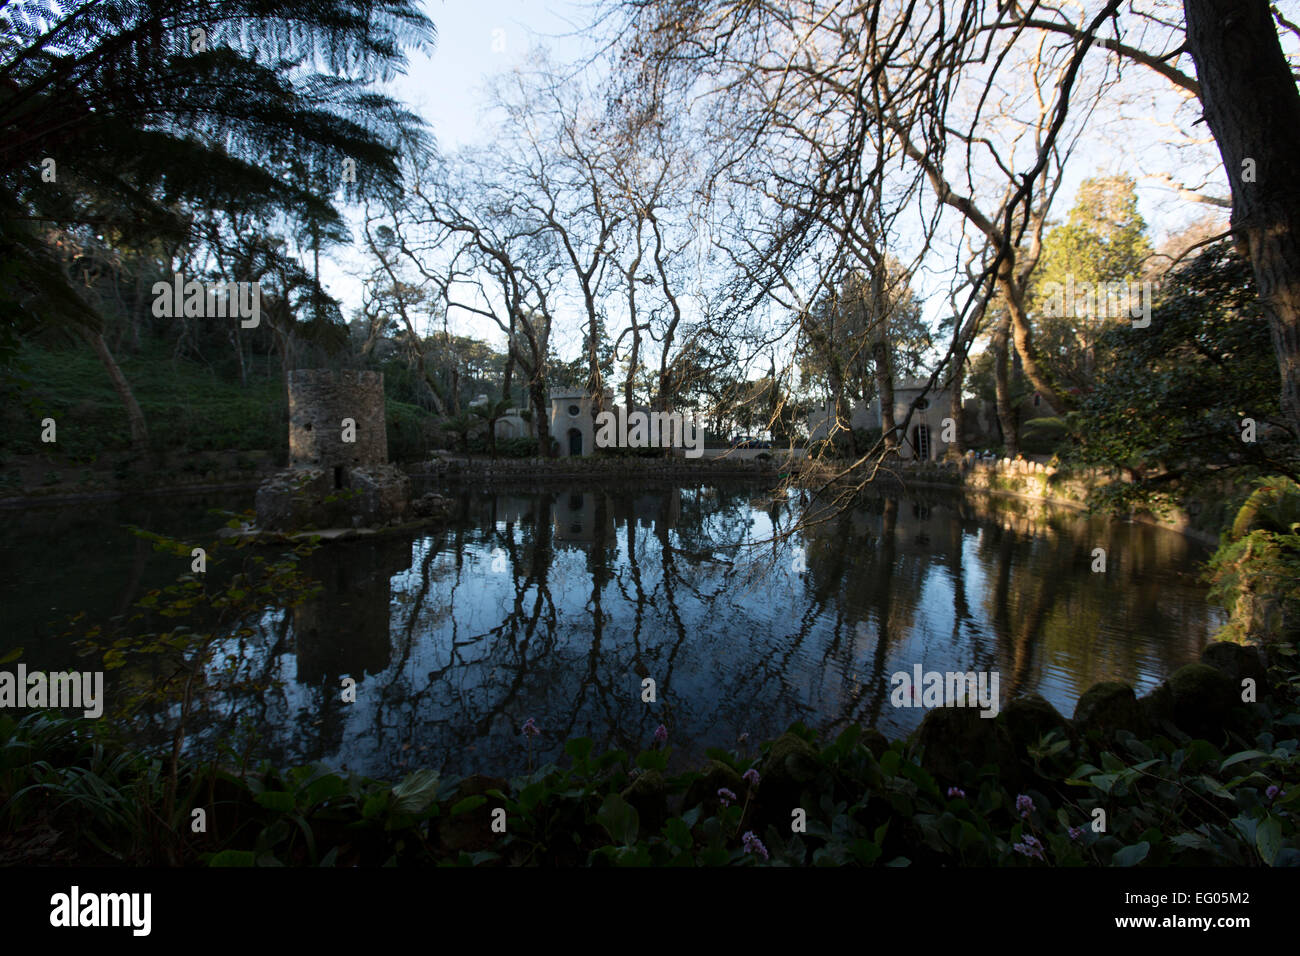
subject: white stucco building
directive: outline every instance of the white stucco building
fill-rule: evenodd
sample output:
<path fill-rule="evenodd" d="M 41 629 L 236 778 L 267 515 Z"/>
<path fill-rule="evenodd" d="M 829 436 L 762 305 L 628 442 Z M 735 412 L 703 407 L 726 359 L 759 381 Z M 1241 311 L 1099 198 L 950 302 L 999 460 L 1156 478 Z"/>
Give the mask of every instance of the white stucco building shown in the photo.
<path fill-rule="evenodd" d="M 937 387 L 922 398 L 904 433 L 899 435 L 899 455 L 905 459 L 938 460 L 944 456 L 948 446 L 944 438 L 943 420 L 951 416 L 951 392 Z M 920 397 L 927 382 L 921 379 L 902 379 L 894 384 L 894 420 L 896 425 L 902 425 L 913 402 Z M 866 405 L 857 404 L 852 408 L 850 421 L 852 429 L 878 433 L 881 427 L 880 400 L 878 396 Z M 810 413 L 807 420 L 809 441 L 825 440 L 834 416 L 834 403 L 829 401 Z M 967 415 L 976 414 L 975 402 L 966 402 L 964 408 Z"/>

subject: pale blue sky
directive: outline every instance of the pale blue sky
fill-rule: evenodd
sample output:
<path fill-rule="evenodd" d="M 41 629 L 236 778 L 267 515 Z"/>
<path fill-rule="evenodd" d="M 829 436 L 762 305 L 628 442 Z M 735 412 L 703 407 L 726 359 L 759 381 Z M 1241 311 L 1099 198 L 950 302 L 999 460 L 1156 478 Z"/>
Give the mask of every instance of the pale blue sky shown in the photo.
<path fill-rule="evenodd" d="M 531 0 L 424 0 L 422 5 L 439 32 L 433 53 L 411 55 L 406 75 L 395 79 L 388 91 L 427 121 L 440 150 L 447 152 L 484 139 L 486 79 L 520 65 L 531 47 L 544 43 L 561 60 L 580 56 L 587 48 L 578 25 L 588 20 L 591 9 L 584 3 Z M 331 263 L 322 262 L 322 277 L 328 291 L 342 301 L 344 318 L 350 321 L 361 300 L 359 273 L 365 261 L 359 254 L 338 253 Z M 486 321 L 470 321 L 461 330 L 495 341 L 500 338 L 498 329 Z"/>
<path fill-rule="evenodd" d="M 431 55 L 413 55 L 406 75 L 395 80 L 388 91 L 425 118 L 440 149 L 446 152 L 486 139 L 489 127 L 485 109 L 486 79 L 521 64 L 531 48 L 539 44 L 549 47 L 556 62 L 570 62 L 591 50 L 581 26 L 591 19 L 594 0 L 425 0 L 424 8 L 438 29 L 438 41 Z M 1090 175 L 1127 173 L 1140 177 L 1139 204 L 1155 241 L 1196 218 L 1216 212 L 1211 207 L 1185 202 L 1150 178 L 1157 170 L 1169 170 L 1190 179 L 1192 186 L 1207 175 L 1214 192 L 1227 193 L 1213 144 L 1189 154 L 1163 143 L 1159 120 L 1151 125 L 1149 136 L 1133 137 L 1131 125 L 1118 140 L 1109 126 L 1123 111 L 1104 107 L 1086 142 L 1080 144 L 1055 207 L 1057 218 L 1065 218 L 1080 180 Z M 322 262 L 322 276 L 329 291 L 341 300 L 345 318 L 350 320 L 360 301 L 360 275 L 365 261 L 354 251 L 336 254 L 332 263 Z M 1167 117 L 1176 105 L 1164 81 L 1144 82 L 1136 68 L 1127 67 L 1139 74 L 1132 109 L 1135 115 Z M 934 319 L 947 305 L 936 292 L 947 280 L 935 274 L 917 277 L 918 291 L 928 300 L 926 318 Z M 452 315 L 453 329 L 501 344 L 500 330 L 486 320 Z M 1183 69 L 1192 69 L 1184 57 Z"/>

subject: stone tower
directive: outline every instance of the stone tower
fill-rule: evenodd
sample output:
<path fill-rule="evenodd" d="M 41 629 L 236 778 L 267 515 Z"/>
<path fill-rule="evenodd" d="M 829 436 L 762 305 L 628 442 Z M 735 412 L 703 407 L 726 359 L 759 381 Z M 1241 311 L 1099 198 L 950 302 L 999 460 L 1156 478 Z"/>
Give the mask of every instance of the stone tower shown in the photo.
<path fill-rule="evenodd" d="M 409 477 L 387 462 L 385 403 L 382 373 L 367 371 L 297 370 L 289 372 L 289 468 L 268 479 L 258 490 L 256 504 L 259 526 L 272 530 L 374 526 L 398 522 L 406 516 L 409 497 Z"/>
<path fill-rule="evenodd" d="M 291 466 L 314 466 L 341 478 L 354 466 L 387 464 L 387 459 L 383 373 L 368 371 L 295 370 L 289 373 L 289 460 Z M 350 435 L 345 436 L 344 423 L 347 419 L 355 423 Z"/>

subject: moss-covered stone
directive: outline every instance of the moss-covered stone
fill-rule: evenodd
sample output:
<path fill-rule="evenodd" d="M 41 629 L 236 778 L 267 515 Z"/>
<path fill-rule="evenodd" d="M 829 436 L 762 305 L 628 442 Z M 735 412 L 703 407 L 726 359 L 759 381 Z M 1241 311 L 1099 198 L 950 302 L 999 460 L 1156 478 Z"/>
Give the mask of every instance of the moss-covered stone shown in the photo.
<path fill-rule="evenodd" d="M 1005 725 L 1018 755 L 1022 756 L 1043 737 L 1054 731 L 1060 731 L 1068 738 L 1073 735 L 1069 723 L 1048 701 L 1036 694 L 1013 699 L 1004 707 L 998 717 Z"/>
<path fill-rule="evenodd" d="M 1002 780 L 1010 787 L 1018 786 L 1021 779 L 1021 768 L 1009 733 L 1004 723 L 996 719 L 981 717 L 979 710 L 962 707 L 941 707 L 928 712 L 916 734 L 915 741 L 922 751 L 920 762 L 923 767 L 941 782 L 960 785 L 971 785 L 978 770 L 989 763 L 995 765 Z"/>
<path fill-rule="evenodd" d="M 720 805 L 718 790 L 724 788 L 735 794 L 738 802 L 744 799 L 745 787 L 740 774 L 733 768 L 718 760 L 710 760 L 703 769 L 701 777 L 692 782 L 688 789 L 684 806 L 689 808 L 702 803 L 708 808 L 713 809 Z"/>
<path fill-rule="evenodd" d="M 1174 705 L 1172 692 L 1167 681 L 1161 683 L 1149 693 L 1138 700 L 1138 704 L 1149 733 L 1162 734 L 1180 743 L 1189 738 L 1177 726 L 1174 720 Z"/>
<path fill-rule="evenodd" d="M 1082 734 L 1096 732 L 1107 738 L 1119 729 L 1129 730 L 1140 737 L 1146 730 L 1144 717 L 1132 687 L 1122 682 L 1108 681 L 1093 685 L 1080 698 L 1076 705 L 1073 721 L 1076 731 Z"/>
<path fill-rule="evenodd" d="M 486 796 L 488 790 L 497 790 L 503 793 L 509 793 L 509 783 L 503 779 L 476 774 L 464 778 L 458 785 L 454 795 L 443 807 L 438 819 L 438 832 L 441 845 L 449 853 L 472 852 L 492 847 L 495 842 L 495 836 L 491 830 L 491 811 L 494 805 L 493 798 L 487 796 L 487 802 L 474 810 L 453 816 L 449 812 L 450 808 L 460 801 L 472 796 Z"/>
<path fill-rule="evenodd" d="M 783 820 L 788 824 L 790 808 L 798 806 L 803 792 L 816 778 L 820 768 L 816 748 L 797 734 L 787 732 L 774 741 L 759 768 L 761 776 L 760 797 L 765 814 L 770 814 L 772 821 Z"/>
<path fill-rule="evenodd" d="M 664 776 L 659 770 L 649 770 L 638 774 L 622 793 L 623 798 L 636 809 L 644 831 L 654 832 L 662 826 L 667 817 L 668 789 Z"/>
<path fill-rule="evenodd" d="M 1248 678 L 1254 680 L 1257 693 L 1262 694 L 1267 685 L 1265 668 L 1263 658 L 1258 647 L 1253 645 L 1245 645 L 1222 641 L 1217 641 L 1208 645 L 1201 654 L 1201 663 L 1214 667 L 1227 675 L 1238 689 L 1243 680 Z"/>
<path fill-rule="evenodd" d="M 1240 699 L 1233 680 L 1221 670 L 1200 662 L 1181 667 L 1171 675 L 1168 682 L 1173 696 L 1174 720 L 1178 727 L 1194 737 L 1201 737 L 1213 741 L 1221 737 L 1234 706 Z"/>

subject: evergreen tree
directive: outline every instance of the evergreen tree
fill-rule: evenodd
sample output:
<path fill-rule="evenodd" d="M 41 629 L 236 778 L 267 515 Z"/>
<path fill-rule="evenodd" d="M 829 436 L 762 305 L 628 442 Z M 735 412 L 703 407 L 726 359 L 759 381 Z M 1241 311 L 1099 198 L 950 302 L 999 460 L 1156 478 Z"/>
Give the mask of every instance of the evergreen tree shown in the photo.
<path fill-rule="evenodd" d="M 434 26 L 409 0 L 86 0 L 74 3 L 17 1 L 0 10 L 0 263 L 0 364 L 11 358 L 18 339 L 41 322 L 68 324 L 88 337 L 113 375 L 114 364 L 101 335 L 104 320 L 69 279 L 58 236 L 67 230 L 89 230 L 108 243 L 138 246 L 163 238 L 179 245 L 192 239 L 198 211 L 256 206 L 326 231 L 342 223 L 332 193 L 353 197 L 394 185 L 400 143 L 422 144 L 421 123 L 369 85 L 390 76 L 404 64 L 404 47 L 431 44 Z"/>

